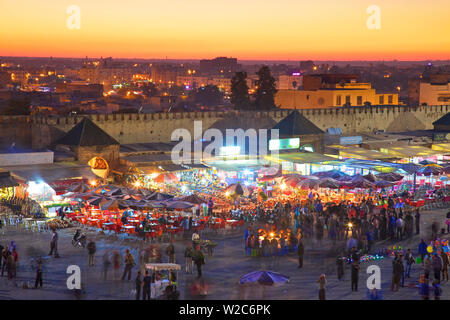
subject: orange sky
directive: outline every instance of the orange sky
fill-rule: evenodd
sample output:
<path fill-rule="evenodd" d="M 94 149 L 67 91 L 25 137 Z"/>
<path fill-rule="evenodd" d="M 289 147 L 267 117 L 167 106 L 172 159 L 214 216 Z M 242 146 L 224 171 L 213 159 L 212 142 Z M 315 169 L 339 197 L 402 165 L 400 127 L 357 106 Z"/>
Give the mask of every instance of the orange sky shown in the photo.
<path fill-rule="evenodd" d="M 423 1 L 419 0 L 319 0 L 315 1 L 293 0 L 157 0 L 39 0 L 1 0 L 0 5 L 0 56 L 44 56 L 89 57 L 110 56 L 124 58 L 154 58 L 187 59 L 210 58 L 217 56 L 232 56 L 242 59 L 265 59 L 370 60 L 403 60 L 450 59 L 450 0 Z M 81 30 L 70 30 L 66 27 L 67 7 L 74 4 L 81 8 Z M 374 4 L 381 8 L 381 30 L 370 30 L 366 27 L 367 7 Z"/>

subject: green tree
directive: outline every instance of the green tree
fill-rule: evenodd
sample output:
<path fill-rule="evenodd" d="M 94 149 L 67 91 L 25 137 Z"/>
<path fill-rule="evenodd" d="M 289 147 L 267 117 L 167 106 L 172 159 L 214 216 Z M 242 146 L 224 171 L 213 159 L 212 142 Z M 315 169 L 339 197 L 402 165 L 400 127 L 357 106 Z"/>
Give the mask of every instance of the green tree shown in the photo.
<path fill-rule="evenodd" d="M 28 98 L 24 98 L 26 99 L 20 100 L 11 99 L 8 101 L 8 105 L 7 107 L 3 109 L 1 113 L 4 115 L 29 115 L 30 113 L 30 101 Z"/>
<path fill-rule="evenodd" d="M 236 72 L 231 81 L 231 102 L 237 110 L 238 109 L 243 110 L 251 108 L 250 97 L 248 91 L 249 89 L 246 80 L 247 76 L 246 72 Z"/>
<path fill-rule="evenodd" d="M 257 88 L 255 95 L 255 107 L 260 110 L 269 110 L 275 108 L 274 97 L 277 91 L 275 84 L 275 78 L 271 76 L 270 70 L 267 66 L 263 66 L 256 74 L 260 77 L 256 82 Z"/>

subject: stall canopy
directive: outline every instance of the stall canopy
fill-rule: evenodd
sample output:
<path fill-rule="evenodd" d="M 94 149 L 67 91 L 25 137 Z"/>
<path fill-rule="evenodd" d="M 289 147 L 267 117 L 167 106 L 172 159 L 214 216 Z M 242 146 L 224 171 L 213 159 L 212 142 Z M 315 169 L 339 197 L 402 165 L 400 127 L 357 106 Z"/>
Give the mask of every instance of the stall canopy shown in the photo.
<path fill-rule="evenodd" d="M 321 163 L 321 162 L 334 160 L 334 158 L 329 157 L 319 153 L 311 152 L 287 152 L 285 153 L 281 153 L 277 156 L 275 155 L 271 155 L 265 156 L 265 159 L 275 162 L 289 161 L 290 162 L 303 164 L 306 163 Z"/>
<path fill-rule="evenodd" d="M 395 158 L 394 156 L 379 151 L 366 149 L 364 148 L 354 146 L 332 145 L 331 144 L 330 148 L 337 149 L 339 150 L 339 155 L 346 158 L 352 158 L 369 160 L 373 160 L 373 159 L 377 160 Z"/>
<path fill-rule="evenodd" d="M 3 170 L 0 169 L 0 188 L 4 188 L 20 186 L 17 180 L 13 177 L 9 171 Z"/>
<path fill-rule="evenodd" d="M 4 169 L 12 173 L 20 179 L 25 181 L 44 182 L 54 189 L 57 194 L 62 194 L 68 191 L 76 185 L 83 181 L 82 179 L 95 179 L 96 177 L 89 166 L 81 166 L 75 163 L 67 163 L 63 164 L 57 163 L 47 164 L 29 166 L 24 166 L 4 167 Z"/>
<path fill-rule="evenodd" d="M 437 144 L 433 144 L 431 147 L 433 150 L 438 151 L 445 155 L 450 154 L 450 143 L 441 143 Z"/>
<path fill-rule="evenodd" d="M 435 150 L 423 146 L 413 145 L 409 145 L 407 146 L 400 146 L 384 148 L 381 148 L 380 151 L 386 153 L 392 157 L 403 158 L 408 158 L 417 157 L 430 156 L 440 154 L 442 154 L 442 151 Z"/>

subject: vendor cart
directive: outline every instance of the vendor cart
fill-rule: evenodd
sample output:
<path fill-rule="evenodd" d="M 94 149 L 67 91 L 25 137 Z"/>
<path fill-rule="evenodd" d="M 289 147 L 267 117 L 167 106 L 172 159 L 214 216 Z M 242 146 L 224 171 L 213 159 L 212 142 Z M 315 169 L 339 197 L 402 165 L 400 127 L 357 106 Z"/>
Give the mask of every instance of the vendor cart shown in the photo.
<path fill-rule="evenodd" d="M 178 288 L 178 271 L 181 270 L 181 265 L 172 263 L 147 263 L 145 266 L 148 271 L 152 274 L 157 272 L 164 275 L 162 279 L 158 280 L 151 284 L 151 298 L 156 299 L 161 298 L 164 294 L 166 288 L 169 284 L 172 279 L 170 279 L 170 273 L 176 270 L 176 281 L 171 282 Z"/>

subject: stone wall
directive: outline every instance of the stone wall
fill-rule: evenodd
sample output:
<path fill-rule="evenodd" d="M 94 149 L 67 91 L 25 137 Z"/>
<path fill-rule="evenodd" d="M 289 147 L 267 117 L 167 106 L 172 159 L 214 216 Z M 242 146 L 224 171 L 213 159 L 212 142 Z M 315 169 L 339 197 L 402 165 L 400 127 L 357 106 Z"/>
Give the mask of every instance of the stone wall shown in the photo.
<path fill-rule="evenodd" d="M 277 110 L 266 112 L 215 112 L 179 113 L 90 115 L 91 119 L 104 130 L 122 144 L 153 142 L 169 142 L 173 131 L 180 128 L 188 129 L 193 136 L 193 120 L 202 121 L 203 130 L 207 129 L 220 120 L 223 127 L 223 120 L 230 119 L 230 128 L 233 128 L 233 122 L 236 117 L 258 118 L 268 116 L 277 122 L 287 116 L 293 110 Z M 340 127 L 345 134 L 372 132 L 376 130 L 384 130 L 393 132 L 432 129 L 432 123 L 450 111 L 450 106 L 439 106 L 405 107 L 363 107 L 312 109 L 297 110 L 324 131 L 331 127 Z M 9 119 L 8 125 L 4 127 L 4 119 L 0 116 L 0 130 L 3 140 L 11 140 L 20 138 L 21 141 L 28 142 L 35 148 L 46 147 L 72 128 L 75 124 L 81 121 L 82 117 L 37 117 L 30 117 L 25 123 L 22 119 L 15 122 Z"/>

